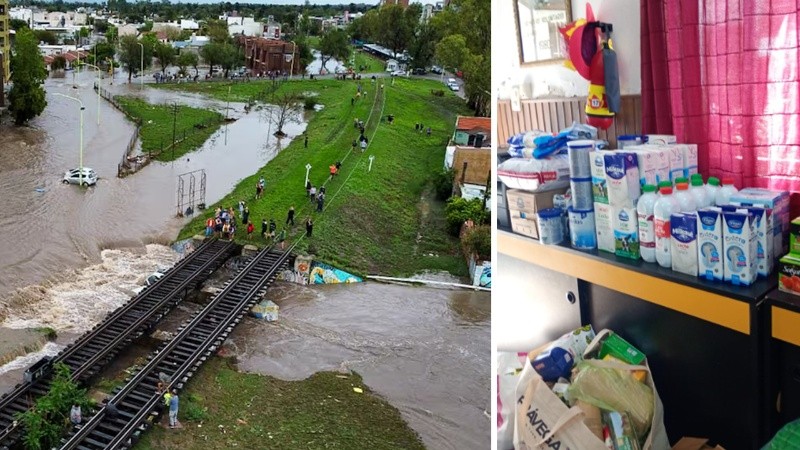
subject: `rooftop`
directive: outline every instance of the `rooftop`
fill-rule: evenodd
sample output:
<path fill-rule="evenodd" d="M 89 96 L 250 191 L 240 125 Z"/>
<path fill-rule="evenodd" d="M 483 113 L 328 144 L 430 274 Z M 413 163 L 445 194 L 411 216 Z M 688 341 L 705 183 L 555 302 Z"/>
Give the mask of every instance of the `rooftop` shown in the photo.
<path fill-rule="evenodd" d="M 472 117 L 460 116 L 457 118 L 456 129 L 462 131 L 482 131 L 489 134 L 491 130 L 491 118 L 485 117 Z"/>

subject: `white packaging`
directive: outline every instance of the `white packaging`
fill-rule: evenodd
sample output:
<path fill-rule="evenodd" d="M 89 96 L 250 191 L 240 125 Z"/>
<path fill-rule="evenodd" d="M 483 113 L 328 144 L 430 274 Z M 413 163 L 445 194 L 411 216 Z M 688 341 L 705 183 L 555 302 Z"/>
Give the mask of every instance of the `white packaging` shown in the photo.
<path fill-rule="evenodd" d="M 616 255 L 637 260 L 640 258 L 640 249 L 638 227 L 638 217 L 636 209 L 632 207 L 626 207 L 620 208 L 612 207 L 612 222 L 614 237 L 614 247 Z"/>
<path fill-rule="evenodd" d="M 637 154 L 637 163 L 638 167 L 640 184 L 642 185 L 649 184 L 656 185 L 661 181 L 669 180 L 669 164 L 666 153 L 659 149 L 642 149 L 638 148 L 630 152 Z"/>
<path fill-rule="evenodd" d="M 775 256 L 774 251 L 773 226 L 773 215 L 771 210 L 763 208 L 753 207 L 749 207 L 748 210 L 753 216 L 754 230 L 756 237 L 756 264 L 757 274 L 764 277 L 769 276 L 773 269 Z"/>
<path fill-rule="evenodd" d="M 610 205 L 601 203 L 594 203 L 595 217 L 595 223 L 598 249 L 606 252 L 615 253 L 615 245 L 612 221 L 612 208 Z"/>
<path fill-rule="evenodd" d="M 633 207 L 636 203 L 641 191 L 639 179 L 637 158 L 635 153 L 614 152 L 613 153 L 604 155 L 604 160 L 609 204 L 618 207 Z"/>
<path fill-rule="evenodd" d="M 697 226 L 697 222 L 696 215 L 692 213 L 679 213 L 677 214 L 672 214 L 670 221 L 671 235 L 671 270 L 693 276 L 698 276 Z"/>
<path fill-rule="evenodd" d="M 672 135 L 660 135 L 650 134 L 646 135 L 648 144 L 673 144 L 677 143 L 676 136 Z"/>
<path fill-rule="evenodd" d="M 697 144 L 679 144 L 682 150 L 683 160 L 684 172 L 683 176 L 688 179 L 693 174 L 698 173 L 698 155 Z"/>
<path fill-rule="evenodd" d="M 753 216 L 745 208 L 730 212 L 723 212 L 723 244 L 724 270 L 724 280 L 737 285 L 749 285 L 753 283 L 757 275 L 756 258 L 756 236 L 754 231 Z"/>
<path fill-rule="evenodd" d="M 670 180 L 674 184 L 676 179 L 684 176 L 684 164 L 682 147 L 673 145 L 661 146 L 660 149 L 666 152 L 670 168 Z"/>
<path fill-rule="evenodd" d="M 724 272 L 724 258 L 722 257 L 723 243 L 723 219 L 720 208 L 715 208 L 711 207 L 697 211 L 697 252 L 699 277 L 712 281 L 719 281 L 723 280 Z"/>
<path fill-rule="evenodd" d="M 604 150 L 598 150 L 589 153 L 590 163 L 590 169 L 592 184 L 593 201 L 596 203 L 608 204 L 607 183 L 605 168 L 604 156 L 607 154 L 612 154 L 615 152 Z"/>

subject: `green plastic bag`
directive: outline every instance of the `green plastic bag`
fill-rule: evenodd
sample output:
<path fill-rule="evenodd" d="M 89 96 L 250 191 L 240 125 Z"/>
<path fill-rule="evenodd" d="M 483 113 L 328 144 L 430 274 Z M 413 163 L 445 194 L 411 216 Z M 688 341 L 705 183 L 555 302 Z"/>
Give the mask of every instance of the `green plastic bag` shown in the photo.
<path fill-rule="evenodd" d="M 799 419 L 787 424 L 778 431 L 774 437 L 762 450 L 794 450 L 800 448 L 800 419 Z"/>

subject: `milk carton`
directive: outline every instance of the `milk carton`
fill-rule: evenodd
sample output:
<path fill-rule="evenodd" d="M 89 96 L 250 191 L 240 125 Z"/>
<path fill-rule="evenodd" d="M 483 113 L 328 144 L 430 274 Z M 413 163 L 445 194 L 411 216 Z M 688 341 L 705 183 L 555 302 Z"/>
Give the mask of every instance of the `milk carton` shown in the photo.
<path fill-rule="evenodd" d="M 614 241 L 614 250 L 616 255 L 637 260 L 640 258 L 640 251 L 638 235 L 638 217 L 636 209 L 631 207 L 621 207 L 623 208 L 612 207 L 612 221 Z"/>
<path fill-rule="evenodd" d="M 673 144 L 677 143 L 676 136 L 672 135 L 657 135 L 653 134 L 651 135 L 646 135 L 647 143 L 652 144 Z"/>
<path fill-rule="evenodd" d="M 607 181 L 605 170 L 605 164 L 604 157 L 608 154 L 614 154 L 614 152 L 605 150 L 598 150 L 589 153 L 590 163 L 590 169 L 592 181 L 592 185 L 593 201 L 596 203 L 608 204 Z"/>
<path fill-rule="evenodd" d="M 670 145 L 668 146 L 661 146 L 660 149 L 666 152 L 669 163 L 670 171 L 670 181 L 674 183 L 676 179 L 684 176 L 684 163 L 682 146 Z"/>
<path fill-rule="evenodd" d="M 672 270 L 678 272 L 694 276 L 698 275 L 697 233 L 697 219 L 694 213 L 677 213 L 671 215 L 670 221 L 671 243 Z"/>
<path fill-rule="evenodd" d="M 648 147 L 642 146 L 643 148 L 638 147 L 630 152 L 636 154 L 639 174 L 639 179 L 642 186 L 646 184 L 658 185 L 659 181 L 669 180 L 669 165 L 666 153 L 659 149 L 648 149 Z"/>
<path fill-rule="evenodd" d="M 605 172 L 606 176 L 608 199 L 608 203 L 613 206 L 620 207 L 630 207 L 634 206 L 640 194 L 641 189 L 639 179 L 637 158 L 635 154 L 622 152 L 612 152 L 614 153 L 604 155 Z"/>
<path fill-rule="evenodd" d="M 741 206 L 760 206 L 768 209 L 772 209 L 774 256 L 786 253 L 788 251 L 789 225 L 790 220 L 789 203 L 789 193 L 785 191 L 775 191 L 759 188 L 745 188 L 731 196 L 730 201 L 731 204 Z"/>
<path fill-rule="evenodd" d="M 773 227 L 772 218 L 772 211 L 768 209 L 756 207 L 748 207 L 747 209 L 753 216 L 754 232 L 756 236 L 756 257 L 757 275 L 764 277 L 768 277 L 773 268 L 775 255 L 774 252 L 774 242 L 772 234 Z"/>
<path fill-rule="evenodd" d="M 615 243 L 613 226 L 612 221 L 612 208 L 610 205 L 601 203 L 594 203 L 596 232 L 598 249 L 605 252 L 615 253 Z"/>
<path fill-rule="evenodd" d="M 724 274 L 723 264 L 725 259 L 722 257 L 723 247 L 723 220 L 721 208 L 705 208 L 697 211 L 697 247 L 698 273 L 699 277 L 712 281 L 722 281 Z"/>
<path fill-rule="evenodd" d="M 698 173 L 698 153 L 696 144 L 680 144 L 682 151 L 684 170 L 683 177 L 688 178 L 693 174 Z"/>
<path fill-rule="evenodd" d="M 749 285 L 753 283 L 757 275 L 756 258 L 756 236 L 754 230 L 753 216 L 745 209 L 740 209 L 734 212 L 723 212 L 723 247 L 724 269 L 724 280 L 729 281 L 736 285 Z"/>

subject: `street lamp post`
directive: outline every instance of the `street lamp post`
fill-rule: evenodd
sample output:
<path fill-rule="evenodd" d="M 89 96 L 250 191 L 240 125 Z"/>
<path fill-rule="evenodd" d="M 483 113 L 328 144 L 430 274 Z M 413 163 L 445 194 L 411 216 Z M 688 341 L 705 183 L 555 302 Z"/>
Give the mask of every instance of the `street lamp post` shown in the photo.
<path fill-rule="evenodd" d="M 309 174 L 310 170 L 312 167 L 310 163 L 309 163 L 305 165 L 307 171 L 306 174 L 305 180 L 304 187 L 308 185 Z"/>
<path fill-rule="evenodd" d="M 101 75 L 101 70 L 98 66 L 91 64 L 85 63 L 82 65 L 93 67 L 97 72 L 97 125 L 100 125 L 100 97 Z"/>
<path fill-rule="evenodd" d="M 62 97 L 78 102 L 80 106 L 80 123 L 79 146 L 79 183 L 82 187 L 83 183 L 83 162 L 82 164 L 83 156 L 83 126 L 84 122 L 83 117 L 83 111 L 86 109 L 83 103 L 80 99 L 63 94 L 59 93 L 53 93 L 53 95 Z"/>
<path fill-rule="evenodd" d="M 141 48 L 141 54 L 140 52 L 141 60 L 140 66 L 141 64 L 140 73 L 140 85 L 143 90 L 144 71 L 144 67 L 143 63 L 144 59 L 144 48 L 143 43 L 139 42 L 138 44 Z"/>

